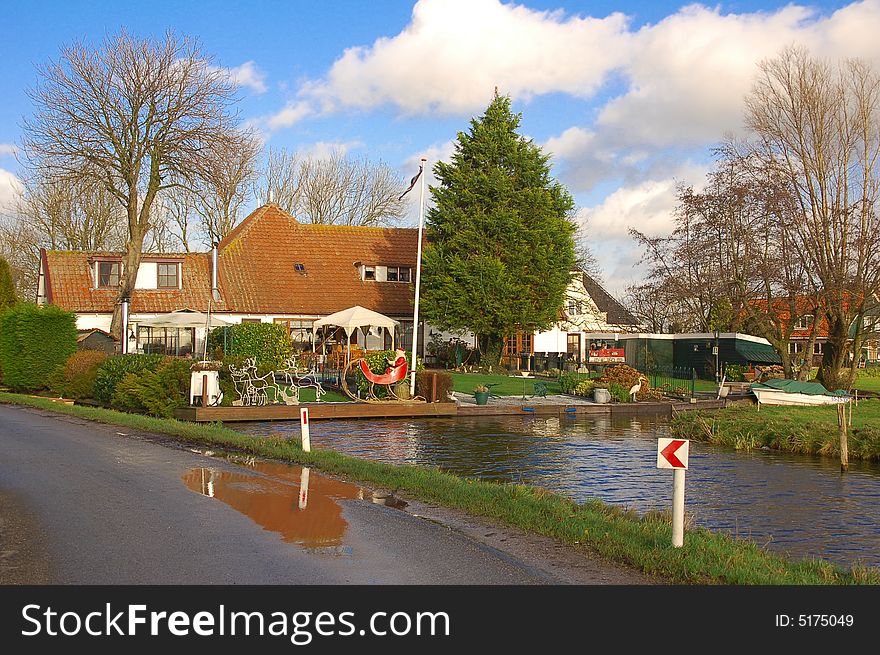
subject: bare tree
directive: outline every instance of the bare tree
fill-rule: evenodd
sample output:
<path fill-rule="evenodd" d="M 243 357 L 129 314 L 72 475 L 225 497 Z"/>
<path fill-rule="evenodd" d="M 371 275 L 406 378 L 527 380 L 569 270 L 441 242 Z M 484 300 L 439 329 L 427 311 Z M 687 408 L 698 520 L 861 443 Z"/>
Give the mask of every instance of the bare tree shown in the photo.
<path fill-rule="evenodd" d="M 256 178 L 257 172 L 257 158 L 262 147 L 259 141 L 250 134 L 242 134 L 242 138 L 235 142 L 233 147 L 224 151 L 215 151 L 208 160 L 206 168 L 199 184 L 193 189 L 190 204 L 200 219 L 202 236 L 211 244 L 218 242 L 235 227 L 241 218 L 241 208 L 247 198 L 248 190 Z"/>
<path fill-rule="evenodd" d="M 818 378 L 830 388 L 852 387 L 856 367 L 843 374 L 851 349 L 858 353 L 864 338 L 864 312 L 880 290 L 880 219 L 877 212 L 880 171 L 877 166 L 880 153 L 880 77 L 866 62 L 848 60 L 837 66 L 812 57 L 803 49 L 789 48 L 776 58 L 760 63 L 760 75 L 747 101 L 747 123 L 759 138 L 763 157 L 786 179 L 792 190 L 798 230 L 793 232 L 820 297 L 830 331 Z"/>
<path fill-rule="evenodd" d="M 398 198 L 404 187 L 403 180 L 385 163 L 373 163 L 364 158 L 351 158 L 338 151 L 325 158 L 303 158 L 280 151 L 272 151 L 269 155 L 260 183 L 256 190 L 259 200 L 266 202 L 271 200 L 303 222 L 336 225 L 377 226 L 393 223 L 405 215 L 406 203 Z"/>
<path fill-rule="evenodd" d="M 300 210 L 300 187 L 299 178 L 300 158 L 297 153 L 291 153 L 283 149 L 274 149 L 270 148 L 267 154 L 266 163 L 258 180 L 254 185 L 254 192 L 258 201 L 262 203 L 272 202 L 278 205 L 281 209 L 290 214 L 296 216 Z"/>
<path fill-rule="evenodd" d="M 117 250 L 122 248 L 124 243 L 125 220 L 124 213 L 113 195 L 103 186 L 87 178 L 66 182 L 31 174 L 25 181 L 23 192 L 15 207 L 15 218 L 21 228 L 33 234 L 33 245 L 37 250 L 41 247 L 69 250 Z"/>
<path fill-rule="evenodd" d="M 18 298 L 34 301 L 36 297 L 39 260 L 39 248 L 34 248 L 37 238 L 33 229 L 20 223 L 17 216 L 10 214 L 0 216 L 0 256 L 4 257 L 9 263 Z"/>
<path fill-rule="evenodd" d="M 51 61 L 40 69 L 40 83 L 30 94 L 35 106 L 35 116 L 25 121 L 24 153 L 29 166 L 58 181 L 89 180 L 104 187 L 125 210 L 127 226 L 122 278 L 118 297 L 120 301 L 132 293 L 157 194 L 167 188 L 182 183 L 191 185 L 205 173 L 203 165 L 208 151 L 229 151 L 240 136 L 228 111 L 234 99 L 234 85 L 225 73 L 212 65 L 194 40 L 168 32 L 162 40 L 139 39 L 124 31 L 107 39 L 94 51 L 81 42 L 62 49 L 60 60 Z M 117 337 L 120 330 L 118 305 L 110 329 Z"/>
<path fill-rule="evenodd" d="M 161 216 L 156 219 L 157 224 L 161 222 L 169 240 L 173 240 L 184 252 L 190 252 L 192 239 L 196 237 L 197 229 L 194 225 L 193 209 L 194 195 L 190 190 L 182 186 L 178 186 L 163 191 L 158 201 L 158 210 Z"/>
<path fill-rule="evenodd" d="M 648 237 L 637 232 L 632 233 L 645 248 L 644 260 L 650 264 L 648 283 L 631 289 L 630 300 L 635 312 L 655 324 L 665 322 L 691 325 L 701 331 L 747 331 L 767 338 L 780 354 L 787 377 L 795 375 L 789 344 L 799 317 L 808 313 L 816 315 L 820 302 L 812 288 L 804 259 L 796 243 L 797 226 L 791 190 L 785 179 L 756 152 L 752 144 L 729 140 L 716 150 L 716 164 L 701 192 L 689 187 L 679 188 L 674 233 L 667 237 Z M 797 373 L 804 377 L 809 374 L 809 359 L 805 359 Z"/>

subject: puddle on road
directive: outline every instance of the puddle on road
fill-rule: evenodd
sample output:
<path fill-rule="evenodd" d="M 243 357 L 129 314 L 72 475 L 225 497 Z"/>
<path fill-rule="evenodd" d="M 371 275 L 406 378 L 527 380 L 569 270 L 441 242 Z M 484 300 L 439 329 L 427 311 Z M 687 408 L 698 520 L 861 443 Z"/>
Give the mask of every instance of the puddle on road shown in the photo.
<path fill-rule="evenodd" d="M 250 518 L 265 530 L 278 533 L 285 542 L 294 543 L 312 552 L 341 555 L 351 555 L 351 548 L 342 544 L 347 527 L 338 499 L 364 499 L 364 490 L 355 485 L 324 477 L 307 468 L 276 463 L 256 461 L 247 463 L 254 473 L 208 468 L 193 468 L 182 476 L 183 482 L 190 490 L 221 501 Z"/>

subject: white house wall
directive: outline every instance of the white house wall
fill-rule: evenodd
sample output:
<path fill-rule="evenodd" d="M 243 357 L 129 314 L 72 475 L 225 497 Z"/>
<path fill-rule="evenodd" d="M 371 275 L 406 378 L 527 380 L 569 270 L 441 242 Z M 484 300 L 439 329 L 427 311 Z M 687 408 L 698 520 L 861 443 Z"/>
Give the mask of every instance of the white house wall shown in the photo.
<path fill-rule="evenodd" d="M 139 266 L 135 284 L 135 289 L 156 289 L 158 282 L 158 264 L 155 262 L 150 262 L 142 261 Z"/>
<path fill-rule="evenodd" d="M 112 314 L 76 314 L 76 324 L 77 330 L 84 330 L 99 329 L 109 333 Z"/>

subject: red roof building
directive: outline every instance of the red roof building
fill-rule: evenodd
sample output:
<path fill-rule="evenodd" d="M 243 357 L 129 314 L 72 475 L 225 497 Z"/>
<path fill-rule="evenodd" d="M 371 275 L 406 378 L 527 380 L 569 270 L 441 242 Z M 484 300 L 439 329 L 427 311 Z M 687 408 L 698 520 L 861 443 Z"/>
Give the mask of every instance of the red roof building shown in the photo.
<path fill-rule="evenodd" d="M 287 322 L 291 328 L 305 329 L 315 319 L 358 304 L 396 319 L 411 330 L 418 235 L 416 228 L 379 228 L 302 224 L 272 203 L 256 209 L 217 245 L 217 293 L 212 293 L 213 253 L 144 253 L 129 306 L 133 324 L 140 317 L 186 309 L 216 312 L 233 321 Z M 108 330 L 122 271 L 121 252 L 42 251 L 37 302 L 54 304 L 78 314 L 78 328 Z"/>

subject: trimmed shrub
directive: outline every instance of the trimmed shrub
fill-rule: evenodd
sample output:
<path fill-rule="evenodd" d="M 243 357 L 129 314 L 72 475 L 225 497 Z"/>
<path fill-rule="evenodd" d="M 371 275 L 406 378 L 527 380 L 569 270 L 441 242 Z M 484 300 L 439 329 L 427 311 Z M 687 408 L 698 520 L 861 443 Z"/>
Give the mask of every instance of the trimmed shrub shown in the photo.
<path fill-rule="evenodd" d="M 166 357 L 154 371 L 146 370 L 139 373 L 127 373 L 116 386 L 110 405 L 117 410 L 136 413 L 143 413 L 165 418 L 172 418 L 175 409 L 188 405 L 188 397 L 191 373 L 191 360 Z"/>
<path fill-rule="evenodd" d="M 620 393 L 620 402 L 630 402 L 631 398 L 629 394 L 629 389 L 639 383 L 639 380 L 642 375 L 638 370 L 624 364 L 620 364 L 606 369 L 599 381 L 604 386 L 608 386 L 613 398 L 618 398 L 611 389 L 611 385 L 616 384 L 623 388 L 623 392 Z M 658 399 L 661 395 L 650 388 L 650 384 L 643 377 L 636 399 L 641 400 Z"/>
<path fill-rule="evenodd" d="M 1 312 L 15 305 L 16 301 L 16 292 L 11 270 L 6 258 L 0 257 L 0 312 Z"/>
<path fill-rule="evenodd" d="M 568 372 L 560 374 L 559 381 L 562 393 L 571 394 L 576 393 L 576 389 L 580 383 L 589 378 L 585 375 L 574 372 Z"/>
<path fill-rule="evenodd" d="M 93 395 L 94 399 L 106 404 L 110 404 L 118 385 L 128 373 L 139 374 L 148 371 L 155 371 L 164 359 L 164 355 L 154 354 L 128 354 L 110 357 L 99 365 L 93 387 Z"/>
<path fill-rule="evenodd" d="M 629 388 L 615 382 L 611 382 L 608 386 L 609 391 L 612 398 L 615 402 L 627 403 L 631 402 L 631 397 L 629 393 Z"/>
<path fill-rule="evenodd" d="M 420 372 L 417 371 L 416 380 L 416 394 L 424 398 L 429 402 L 450 402 L 449 395 L 453 388 L 453 379 L 451 375 L 444 370 L 427 370 Z M 436 395 L 432 395 L 432 390 L 436 383 Z"/>
<path fill-rule="evenodd" d="M 593 391 L 596 387 L 596 381 L 588 379 L 589 380 L 581 380 L 575 388 L 573 392 L 575 395 L 584 396 L 592 396 Z"/>
<path fill-rule="evenodd" d="M 88 350 L 74 352 L 67 361 L 64 366 L 56 370 L 51 377 L 49 387 L 54 393 L 67 398 L 76 399 L 91 398 L 98 368 L 108 357 L 104 352 Z"/>
<path fill-rule="evenodd" d="M 748 367 L 744 365 L 734 364 L 728 364 L 725 369 L 725 374 L 728 381 L 745 381 L 745 375 L 748 370 Z"/>
<path fill-rule="evenodd" d="M 223 355 L 222 360 L 228 357 L 241 358 L 254 357 L 258 366 L 267 366 L 271 368 L 281 367 L 286 359 L 291 356 L 293 350 L 287 327 L 279 323 L 243 323 L 216 328 L 210 332 L 209 350 L 217 356 L 219 350 Z"/>
<path fill-rule="evenodd" d="M 25 303 L 20 303 L 0 314 L 0 368 L 3 372 L 4 383 L 17 392 L 43 389 L 48 386 L 49 378 L 54 371 L 65 364 L 68 359 L 76 350 L 76 319 L 74 314 L 52 305 L 41 307 Z"/>

